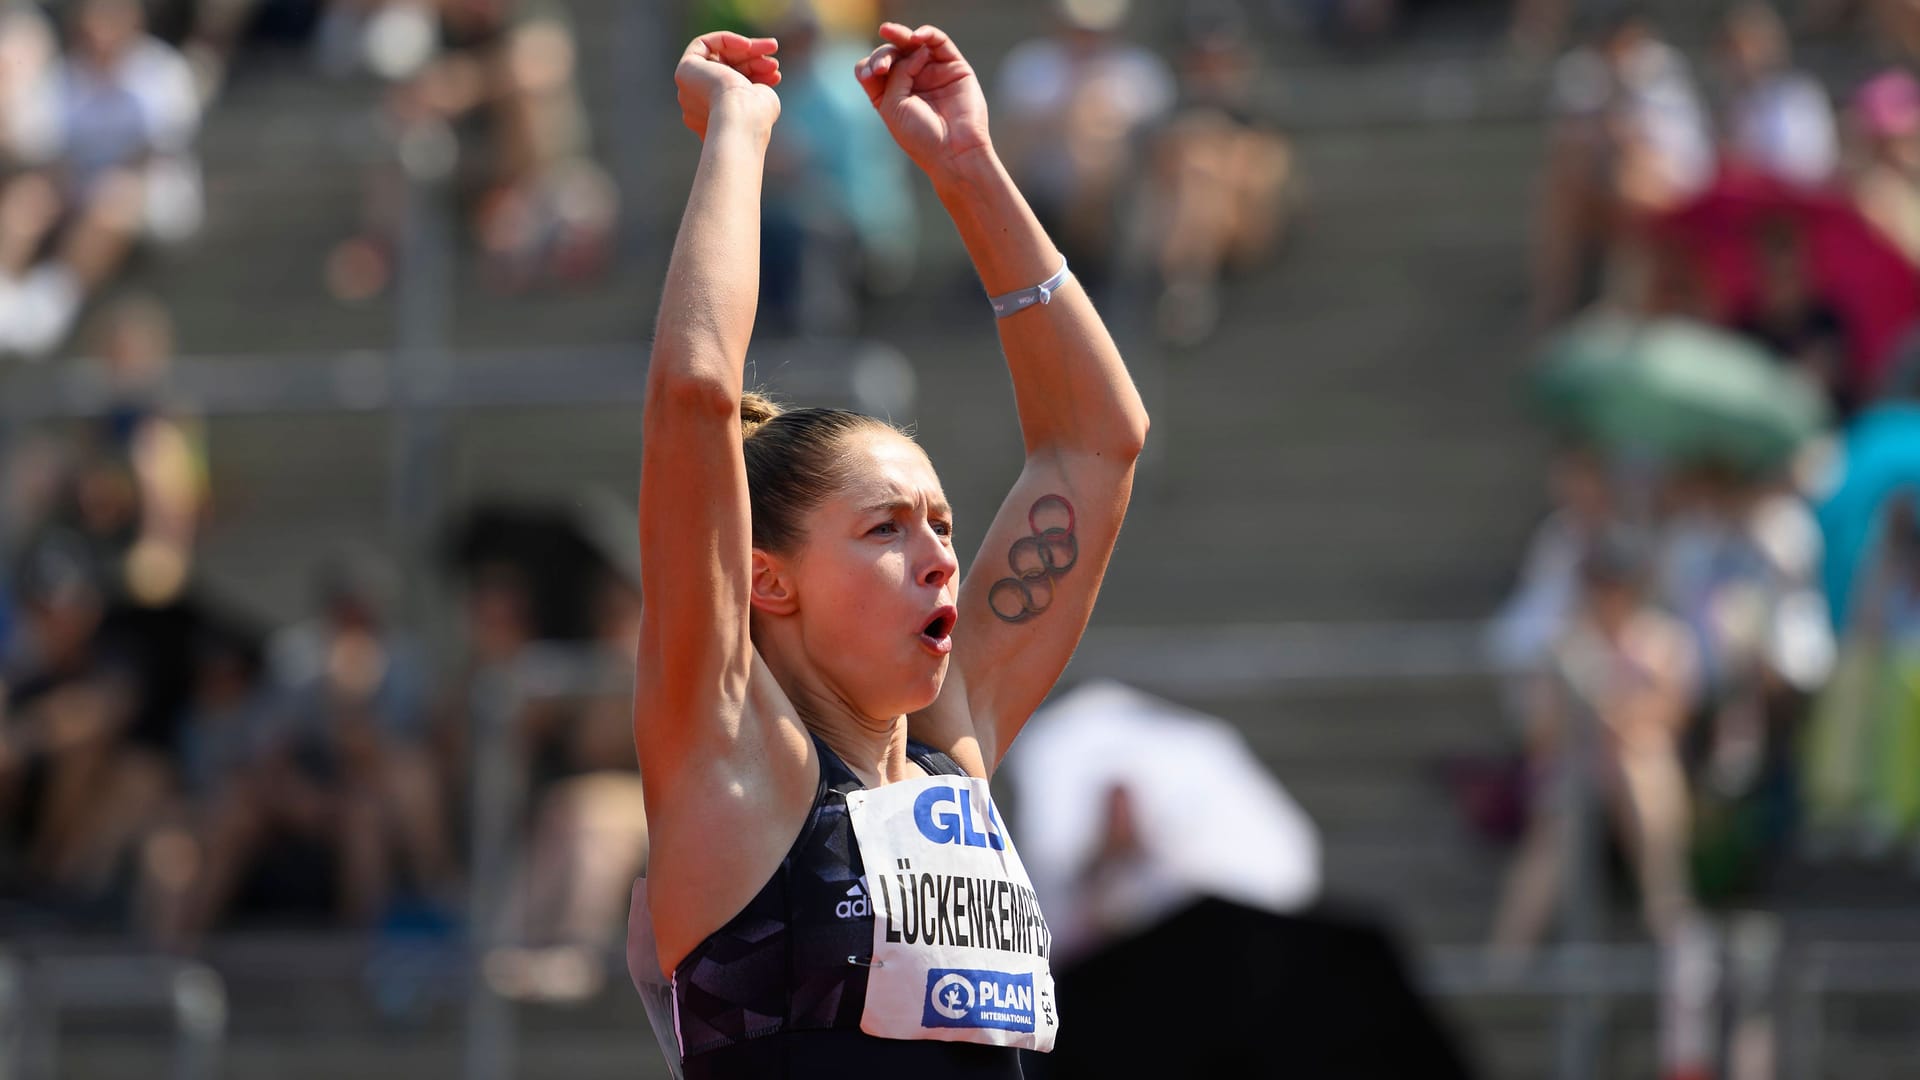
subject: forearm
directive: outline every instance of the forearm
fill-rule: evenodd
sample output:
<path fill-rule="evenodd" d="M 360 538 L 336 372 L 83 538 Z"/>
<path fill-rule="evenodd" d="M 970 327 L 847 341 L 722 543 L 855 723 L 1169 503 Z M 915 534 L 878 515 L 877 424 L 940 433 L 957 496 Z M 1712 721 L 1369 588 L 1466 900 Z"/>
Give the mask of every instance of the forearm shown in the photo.
<path fill-rule="evenodd" d="M 681 381 L 728 387 L 736 398 L 740 391 L 742 365 L 750 339 L 757 305 L 762 177 L 769 131 L 749 120 L 732 118 L 716 107 L 670 262 L 656 326 L 650 382 Z"/>
<path fill-rule="evenodd" d="M 1147 425 L 1146 412 L 1115 344 L 1083 288 L 1072 281 L 1054 294 L 1049 304 L 1030 307 L 998 321 L 1000 338 L 1013 380 L 1023 434 L 1029 454 L 1060 450 L 1116 456 L 1130 462 L 1144 441 Z M 989 295 L 1000 295 L 1039 284 L 1055 274 L 1063 260 L 997 157 L 989 151 L 976 155 L 965 169 L 936 181 L 936 188 Z"/>

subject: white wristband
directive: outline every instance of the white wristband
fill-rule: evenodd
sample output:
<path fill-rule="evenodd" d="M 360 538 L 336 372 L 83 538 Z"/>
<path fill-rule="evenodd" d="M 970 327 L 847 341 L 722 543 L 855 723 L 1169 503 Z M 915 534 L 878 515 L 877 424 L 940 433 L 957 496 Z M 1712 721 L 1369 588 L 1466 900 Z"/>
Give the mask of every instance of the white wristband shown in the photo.
<path fill-rule="evenodd" d="M 1038 285 L 989 299 L 997 318 L 1004 318 L 1036 304 L 1043 305 L 1050 303 L 1051 295 L 1065 285 L 1070 276 L 1067 261 L 1063 258 L 1060 269 L 1051 277 Z"/>

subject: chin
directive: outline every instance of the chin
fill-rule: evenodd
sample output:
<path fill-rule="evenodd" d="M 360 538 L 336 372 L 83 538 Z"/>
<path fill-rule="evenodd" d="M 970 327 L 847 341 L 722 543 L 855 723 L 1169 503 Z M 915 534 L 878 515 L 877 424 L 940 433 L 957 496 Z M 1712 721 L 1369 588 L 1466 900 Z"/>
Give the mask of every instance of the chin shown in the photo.
<path fill-rule="evenodd" d="M 913 712 L 930 707 L 938 698 L 943 688 L 948 668 L 949 661 L 942 658 L 930 681 L 930 688 L 925 695 L 925 699 L 912 709 L 907 711 Z"/>
<path fill-rule="evenodd" d="M 899 700 L 903 706 L 893 711 L 909 715 L 931 706 L 938 698 L 943 688 L 949 662 L 943 658 L 928 677 L 916 680 L 911 687 L 903 687 Z"/>
<path fill-rule="evenodd" d="M 871 717 L 891 717 L 915 713 L 933 704 L 942 691 L 949 670 L 950 656 L 931 657 L 922 649 L 903 655 L 897 652 L 884 657 L 869 653 L 856 658 L 850 651 L 842 654 L 843 665 L 835 668 L 836 682 L 844 688 L 860 712 Z"/>

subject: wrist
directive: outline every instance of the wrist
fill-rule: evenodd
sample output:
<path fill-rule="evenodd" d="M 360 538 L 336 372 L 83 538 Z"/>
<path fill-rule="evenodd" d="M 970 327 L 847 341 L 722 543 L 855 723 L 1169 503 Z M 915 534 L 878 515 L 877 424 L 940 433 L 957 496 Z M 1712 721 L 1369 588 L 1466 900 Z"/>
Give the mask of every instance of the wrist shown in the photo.
<path fill-rule="evenodd" d="M 763 148 L 770 139 L 777 112 L 769 108 L 750 89 L 727 90 L 713 100 L 708 113 L 708 139 L 718 135 L 739 135 L 757 140 Z"/>
<path fill-rule="evenodd" d="M 1055 249 L 998 157 L 988 147 L 963 159 L 934 179 L 937 195 L 955 226 L 989 297 L 997 297 L 1047 282 L 1061 267 L 1061 253 Z"/>
<path fill-rule="evenodd" d="M 1011 179 L 991 144 L 966 152 L 949 162 L 937 172 L 929 171 L 929 177 L 937 195 L 943 203 L 950 205 L 955 201 L 974 198 L 1011 183 Z"/>

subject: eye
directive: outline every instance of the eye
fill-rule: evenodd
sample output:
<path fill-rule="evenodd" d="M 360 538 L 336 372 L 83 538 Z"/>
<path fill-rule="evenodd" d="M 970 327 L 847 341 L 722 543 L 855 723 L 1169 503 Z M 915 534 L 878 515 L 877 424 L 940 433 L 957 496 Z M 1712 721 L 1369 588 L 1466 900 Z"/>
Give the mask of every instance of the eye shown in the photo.
<path fill-rule="evenodd" d="M 877 525 L 870 529 L 868 535 L 893 535 L 899 532 L 899 526 L 897 522 L 889 520 Z"/>
<path fill-rule="evenodd" d="M 942 537 L 951 537 L 953 530 L 952 522 L 936 520 L 931 523 L 932 527 L 936 534 Z"/>

